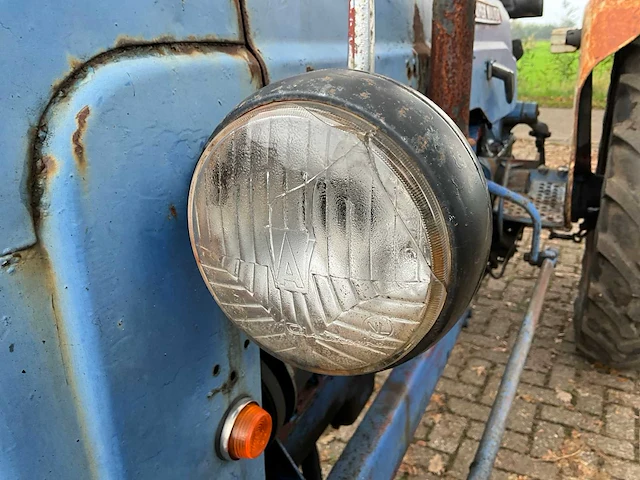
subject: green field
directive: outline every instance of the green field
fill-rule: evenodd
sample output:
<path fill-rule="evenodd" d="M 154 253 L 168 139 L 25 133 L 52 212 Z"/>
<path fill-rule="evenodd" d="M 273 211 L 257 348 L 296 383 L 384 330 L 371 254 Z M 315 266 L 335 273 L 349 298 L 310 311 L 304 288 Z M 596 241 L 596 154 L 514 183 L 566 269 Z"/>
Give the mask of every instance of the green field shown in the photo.
<path fill-rule="evenodd" d="M 572 108 L 579 58 L 579 52 L 560 54 L 551 54 L 550 49 L 550 43 L 546 41 L 529 41 L 524 43 L 525 54 L 518 62 L 518 98 L 522 101 L 534 101 L 545 107 L 557 107 Z M 612 58 L 609 58 L 596 67 L 593 78 L 594 93 L 593 98 L 594 108 L 604 108 L 605 104 L 612 62 Z"/>

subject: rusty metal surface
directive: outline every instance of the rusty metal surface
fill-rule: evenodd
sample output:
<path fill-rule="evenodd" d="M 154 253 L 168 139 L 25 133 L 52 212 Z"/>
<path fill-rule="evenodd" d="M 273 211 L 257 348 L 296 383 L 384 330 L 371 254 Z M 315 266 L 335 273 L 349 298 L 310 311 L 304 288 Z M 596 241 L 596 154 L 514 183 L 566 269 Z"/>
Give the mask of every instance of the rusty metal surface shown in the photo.
<path fill-rule="evenodd" d="M 193 44 L 126 47 L 97 57 L 63 82 L 39 123 L 31 173 L 32 203 L 39 242 L 36 246 L 0 257 L 0 439 L 0 478 L 214 478 L 217 474 L 247 478 L 262 478 L 262 461 L 223 462 L 214 454 L 213 443 L 218 422 L 230 402 L 243 393 L 260 398 L 259 358 L 257 346 L 244 344 L 246 337 L 228 324 L 200 279 L 186 232 L 186 199 L 190 177 L 203 145 L 217 123 L 236 104 L 262 85 L 255 59 L 240 46 Z"/>
<path fill-rule="evenodd" d="M 284 3 L 279 0 L 243 0 L 242 5 L 246 37 L 263 69 L 265 79 L 275 81 L 308 71 L 330 68 L 345 68 L 347 64 L 349 2 L 321 2 L 305 0 Z M 427 94 L 430 72 L 433 0 L 376 0 L 376 19 L 375 72 L 387 76 Z M 500 0 L 484 0 L 486 4 L 501 12 L 501 22 L 492 24 L 480 23 L 475 24 L 474 58 L 469 52 L 462 69 L 471 68 L 466 75 L 472 78 L 471 96 L 468 110 L 481 109 L 490 122 L 497 122 L 512 111 L 515 101 L 509 104 L 505 98 L 503 82 L 498 79 L 487 80 L 486 61 L 494 60 L 515 70 L 515 60 L 511 53 L 511 37 L 508 16 Z M 450 75 L 459 74 L 454 80 L 462 77 L 460 66 L 443 58 L 442 63 L 456 65 Z M 471 16 L 471 36 L 474 36 L 472 11 Z M 302 19 L 292 22 L 291 18 Z M 441 69 L 443 77 L 447 73 Z"/>
<path fill-rule="evenodd" d="M 429 97 L 447 113 L 464 133 L 468 133 L 470 95 L 472 77 L 475 4 L 475 0 L 434 0 L 433 5 L 431 63 L 431 72 L 429 84 Z"/>
<path fill-rule="evenodd" d="M 569 189 L 565 202 L 565 226 L 570 226 L 572 220 L 572 200 L 574 177 L 579 177 L 591 171 L 591 134 L 590 130 L 592 101 L 591 75 L 596 65 L 622 48 L 640 35 L 640 23 L 636 20 L 640 18 L 640 0 L 590 0 L 585 10 L 583 23 L 578 74 L 574 107 L 574 125 L 570 171 Z"/>
<path fill-rule="evenodd" d="M 578 74 L 578 88 L 580 89 L 595 66 L 640 35 L 640 0 L 591 0 L 585 10 L 580 51 L 580 62 Z"/>
<path fill-rule="evenodd" d="M 431 44 L 427 40 L 425 34 L 425 27 L 423 23 L 420 8 L 416 2 L 414 9 L 412 25 L 414 58 L 407 65 L 407 78 L 410 82 L 414 77 L 417 83 L 416 89 L 423 94 L 427 94 L 429 82 L 429 70 L 431 51 Z"/>
<path fill-rule="evenodd" d="M 74 132 L 72 136 L 73 151 L 74 157 L 80 170 L 84 170 L 86 163 L 86 159 L 84 150 L 83 139 L 84 132 L 86 129 L 87 123 L 87 119 L 90 114 L 90 109 L 88 104 L 77 113 L 76 118 L 77 129 Z"/>

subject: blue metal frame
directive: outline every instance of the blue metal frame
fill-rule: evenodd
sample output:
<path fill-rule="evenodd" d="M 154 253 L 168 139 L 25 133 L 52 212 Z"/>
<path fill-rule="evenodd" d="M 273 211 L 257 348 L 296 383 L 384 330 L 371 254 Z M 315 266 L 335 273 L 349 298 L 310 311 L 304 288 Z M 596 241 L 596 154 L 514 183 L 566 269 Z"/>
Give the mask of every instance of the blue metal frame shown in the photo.
<path fill-rule="evenodd" d="M 388 479 L 393 477 L 401 462 L 418 426 L 462 327 L 469 314 L 467 312 L 439 342 L 426 352 L 393 370 L 355 432 L 329 475 L 328 480 L 381 479 Z"/>
<path fill-rule="evenodd" d="M 525 316 L 505 369 L 500 385 L 473 462 L 470 468 L 469 480 L 486 480 L 490 478 L 494 463 L 497 456 L 506 427 L 509 412 L 515 398 L 519 382 L 533 339 L 547 288 L 556 263 L 557 251 L 547 251 L 547 257 L 542 263 L 541 269 Z"/>
<path fill-rule="evenodd" d="M 263 459 L 231 463 L 218 459 L 213 448 L 218 425 L 229 404 L 241 394 L 261 399 L 259 349 L 254 345 L 244 348 L 245 337 L 225 319 L 198 274 L 187 233 L 186 199 L 193 168 L 211 131 L 230 109 L 262 85 L 255 60 L 244 48 L 195 43 L 121 48 L 92 60 L 67 79 L 43 116 L 29 167 L 34 166 L 32 208 L 39 243 L 2 258 L 0 270 L 0 439 L 0 478 L 225 478 L 264 478 Z M 2 188 L 5 193 L 19 185 L 7 181 Z"/>

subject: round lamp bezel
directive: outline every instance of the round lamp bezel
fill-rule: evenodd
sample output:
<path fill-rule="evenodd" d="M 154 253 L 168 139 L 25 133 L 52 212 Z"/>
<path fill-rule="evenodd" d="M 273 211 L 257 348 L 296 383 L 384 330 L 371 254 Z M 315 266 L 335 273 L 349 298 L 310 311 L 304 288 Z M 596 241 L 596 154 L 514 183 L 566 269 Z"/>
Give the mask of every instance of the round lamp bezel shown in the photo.
<path fill-rule="evenodd" d="M 445 219 L 446 233 L 442 236 L 447 241 L 444 265 L 439 271 L 437 277 L 446 288 L 446 298 L 437 318 L 400 354 L 384 364 L 343 371 L 336 369 L 332 372 L 306 364 L 305 369 L 334 374 L 360 374 L 392 367 L 416 355 L 430 346 L 446 333 L 467 307 L 480 282 L 486 266 L 491 239 L 491 209 L 485 180 L 478 162 L 462 134 L 452 121 L 435 105 L 419 93 L 388 78 L 362 72 L 338 70 L 325 70 L 312 72 L 271 84 L 250 97 L 237 107 L 220 125 L 212 135 L 201 158 L 204 159 L 233 128 L 246 119 L 282 105 L 322 106 L 325 111 L 333 111 L 369 126 L 409 159 L 393 172 L 407 184 L 427 186 L 421 190 L 431 197 L 431 205 L 437 205 L 436 214 Z M 190 213 L 189 226 L 194 254 L 198 257 Z M 191 190 L 189 202 L 191 213 L 193 192 Z M 201 167 L 202 159 L 196 167 L 196 172 Z M 206 275 L 200 266 L 202 275 L 206 280 Z M 211 292 L 216 297 L 214 290 L 209 286 Z"/>

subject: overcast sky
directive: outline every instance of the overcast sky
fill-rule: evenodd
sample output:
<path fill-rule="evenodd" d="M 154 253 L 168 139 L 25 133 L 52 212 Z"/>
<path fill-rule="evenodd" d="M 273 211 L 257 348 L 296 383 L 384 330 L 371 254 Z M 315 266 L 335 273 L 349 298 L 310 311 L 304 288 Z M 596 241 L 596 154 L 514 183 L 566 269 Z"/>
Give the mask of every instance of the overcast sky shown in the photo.
<path fill-rule="evenodd" d="M 561 19 L 565 18 L 567 9 L 565 3 L 573 12 L 572 16 L 576 22 L 577 25 L 581 26 L 584 10 L 588 0 L 545 0 L 544 5 L 544 16 L 537 18 L 526 18 L 518 20 L 524 23 L 532 23 L 553 24 L 558 23 Z"/>

